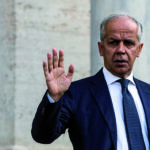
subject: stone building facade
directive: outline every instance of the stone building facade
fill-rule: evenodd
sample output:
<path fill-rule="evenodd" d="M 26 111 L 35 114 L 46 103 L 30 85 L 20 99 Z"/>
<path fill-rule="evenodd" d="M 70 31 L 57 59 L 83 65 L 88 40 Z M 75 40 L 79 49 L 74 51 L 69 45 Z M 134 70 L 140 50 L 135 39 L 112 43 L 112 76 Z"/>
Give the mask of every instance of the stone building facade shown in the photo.
<path fill-rule="evenodd" d="M 36 111 L 37 107 L 41 100 L 46 88 L 42 67 L 42 61 L 46 59 L 46 55 L 52 48 L 63 49 L 65 54 L 65 61 L 66 71 L 70 63 L 74 64 L 75 68 L 75 72 L 73 80 L 77 80 L 88 76 L 97 72 L 102 65 L 102 61 L 98 53 L 97 42 L 99 39 L 99 24 L 102 19 L 109 14 L 123 11 L 133 15 L 139 19 L 140 19 L 144 26 L 144 32 L 143 41 L 145 42 L 144 51 L 141 58 L 137 63 L 135 69 L 135 74 L 142 79 L 150 83 L 149 75 L 150 71 L 148 68 L 150 62 L 149 59 L 150 53 L 148 49 L 150 46 L 149 38 L 150 28 L 150 18 L 149 14 L 150 10 L 149 0 L 136 0 L 136 3 L 130 1 L 118 0 L 110 1 L 112 0 L 78 0 L 74 1 L 68 0 L 24 0 L 26 1 L 18 0 L 1 0 L 0 5 L 0 62 L 1 66 L 0 73 L 0 134 L 0 150 L 72 150 L 71 144 L 68 138 L 67 132 L 51 145 L 42 145 L 35 142 L 32 140 L 30 132 L 33 118 Z"/>

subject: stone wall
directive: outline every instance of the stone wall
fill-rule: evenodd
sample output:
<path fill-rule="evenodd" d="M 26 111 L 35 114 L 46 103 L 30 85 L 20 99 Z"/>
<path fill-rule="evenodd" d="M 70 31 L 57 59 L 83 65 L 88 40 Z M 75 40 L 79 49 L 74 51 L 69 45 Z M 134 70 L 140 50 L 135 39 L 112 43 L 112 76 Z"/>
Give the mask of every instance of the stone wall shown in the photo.
<path fill-rule="evenodd" d="M 1 146 L 8 145 L 8 144 L 13 145 L 14 143 L 14 126 L 15 108 L 14 104 L 15 92 L 15 41 L 16 37 L 15 36 L 16 32 L 15 21 L 15 14 L 14 1 L 12 0 L 8 0 L 6 4 L 6 0 L 1 0 L 0 5 L 0 144 Z"/>
<path fill-rule="evenodd" d="M 136 64 L 135 71 L 138 77 L 146 81 L 150 82 L 149 74 L 150 70 L 148 70 L 150 53 L 148 51 L 150 44 L 149 40 L 150 26 L 149 18 L 150 6 L 148 0 L 138 0 L 134 5 L 132 1 L 108 0 L 103 1 L 103 0 L 92 1 L 88 0 L 78 0 L 74 1 L 68 0 L 24 0 L 26 1 L 18 0 L 1 0 L 0 5 L 0 62 L 1 66 L 0 73 L 0 130 L 0 150 L 72 150 L 71 144 L 68 138 L 67 132 L 51 145 L 44 145 L 34 142 L 30 133 L 32 121 L 38 105 L 39 104 L 46 89 L 45 81 L 42 68 L 42 61 L 46 59 L 46 53 L 52 49 L 53 47 L 59 49 L 64 49 L 65 55 L 65 60 L 66 72 L 70 63 L 75 64 L 75 72 L 73 80 L 77 80 L 90 75 L 90 71 L 94 74 L 102 65 L 102 60 L 99 56 L 98 52 L 97 43 L 99 40 L 99 24 L 102 19 L 110 13 L 121 12 L 122 10 L 139 18 L 144 26 L 144 33 L 143 40 L 145 44 L 142 55 Z M 90 11 L 90 6 L 91 8 L 91 14 Z"/>
<path fill-rule="evenodd" d="M 60 149 L 68 150 L 72 149 L 67 133 L 51 145 L 43 145 L 35 143 L 33 140 L 30 133 L 32 121 L 38 105 L 39 104 L 46 89 L 42 66 L 42 61 L 46 59 L 46 55 L 52 48 L 63 49 L 65 53 L 65 65 L 67 70 L 70 63 L 75 64 L 75 74 L 73 80 L 77 80 L 87 76 L 90 74 L 90 0 L 78 0 L 74 1 L 66 0 L 24 0 L 26 1 L 18 0 L 7 0 L 9 1 L 2 0 L 0 4 L 0 43 L 0 58 L 1 65 L 0 74 L 1 81 L 0 94 L 1 100 L 0 111 L 0 115 L 2 119 L 0 119 L 0 150 L 8 149 L 19 150 L 33 150 L 33 148 L 37 150 L 44 150 L 48 149 L 51 150 Z"/>

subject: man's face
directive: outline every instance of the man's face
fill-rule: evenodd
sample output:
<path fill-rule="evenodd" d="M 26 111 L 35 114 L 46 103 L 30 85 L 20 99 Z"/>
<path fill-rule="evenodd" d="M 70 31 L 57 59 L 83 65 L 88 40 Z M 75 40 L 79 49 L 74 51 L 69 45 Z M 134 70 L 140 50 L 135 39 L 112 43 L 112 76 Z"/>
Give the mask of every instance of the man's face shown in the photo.
<path fill-rule="evenodd" d="M 109 71 L 113 74 L 122 78 L 128 77 L 130 74 L 132 70 L 136 57 L 139 57 L 143 46 L 143 43 L 140 44 L 138 41 L 138 27 L 134 21 L 127 17 L 124 16 L 117 18 L 108 22 L 105 27 L 105 37 L 103 42 L 100 42 L 98 43 L 100 55 L 103 56 L 104 60 L 104 65 L 108 71 Z"/>

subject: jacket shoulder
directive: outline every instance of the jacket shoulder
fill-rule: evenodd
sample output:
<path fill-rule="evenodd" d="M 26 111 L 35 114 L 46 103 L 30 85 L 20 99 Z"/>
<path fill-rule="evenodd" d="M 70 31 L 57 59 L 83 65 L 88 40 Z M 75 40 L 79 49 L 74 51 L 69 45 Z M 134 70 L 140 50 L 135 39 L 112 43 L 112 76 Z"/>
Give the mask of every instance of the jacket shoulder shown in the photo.
<path fill-rule="evenodd" d="M 150 84 L 146 82 L 136 78 L 134 78 L 134 80 L 137 86 L 138 86 L 148 89 L 146 90 L 150 90 Z"/>

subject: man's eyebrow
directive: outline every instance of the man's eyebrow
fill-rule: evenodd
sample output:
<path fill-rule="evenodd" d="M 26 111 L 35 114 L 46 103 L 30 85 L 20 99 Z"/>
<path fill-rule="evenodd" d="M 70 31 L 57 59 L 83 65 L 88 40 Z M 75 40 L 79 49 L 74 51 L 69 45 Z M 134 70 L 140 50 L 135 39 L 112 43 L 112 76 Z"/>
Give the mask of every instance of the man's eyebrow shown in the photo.
<path fill-rule="evenodd" d="M 120 40 L 125 41 L 133 41 L 134 43 L 134 39 L 130 38 L 126 38 L 122 39 L 115 37 L 110 37 L 109 40 L 115 40 L 122 41 Z"/>
<path fill-rule="evenodd" d="M 136 40 L 132 39 L 128 38 L 130 39 L 126 39 L 122 40 L 125 41 L 136 42 L 134 41 Z"/>
<path fill-rule="evenodd" d="M 109 40 L 115 40 L 119 41 L 121 40 L 116 37 L 110 37 Z"/>

